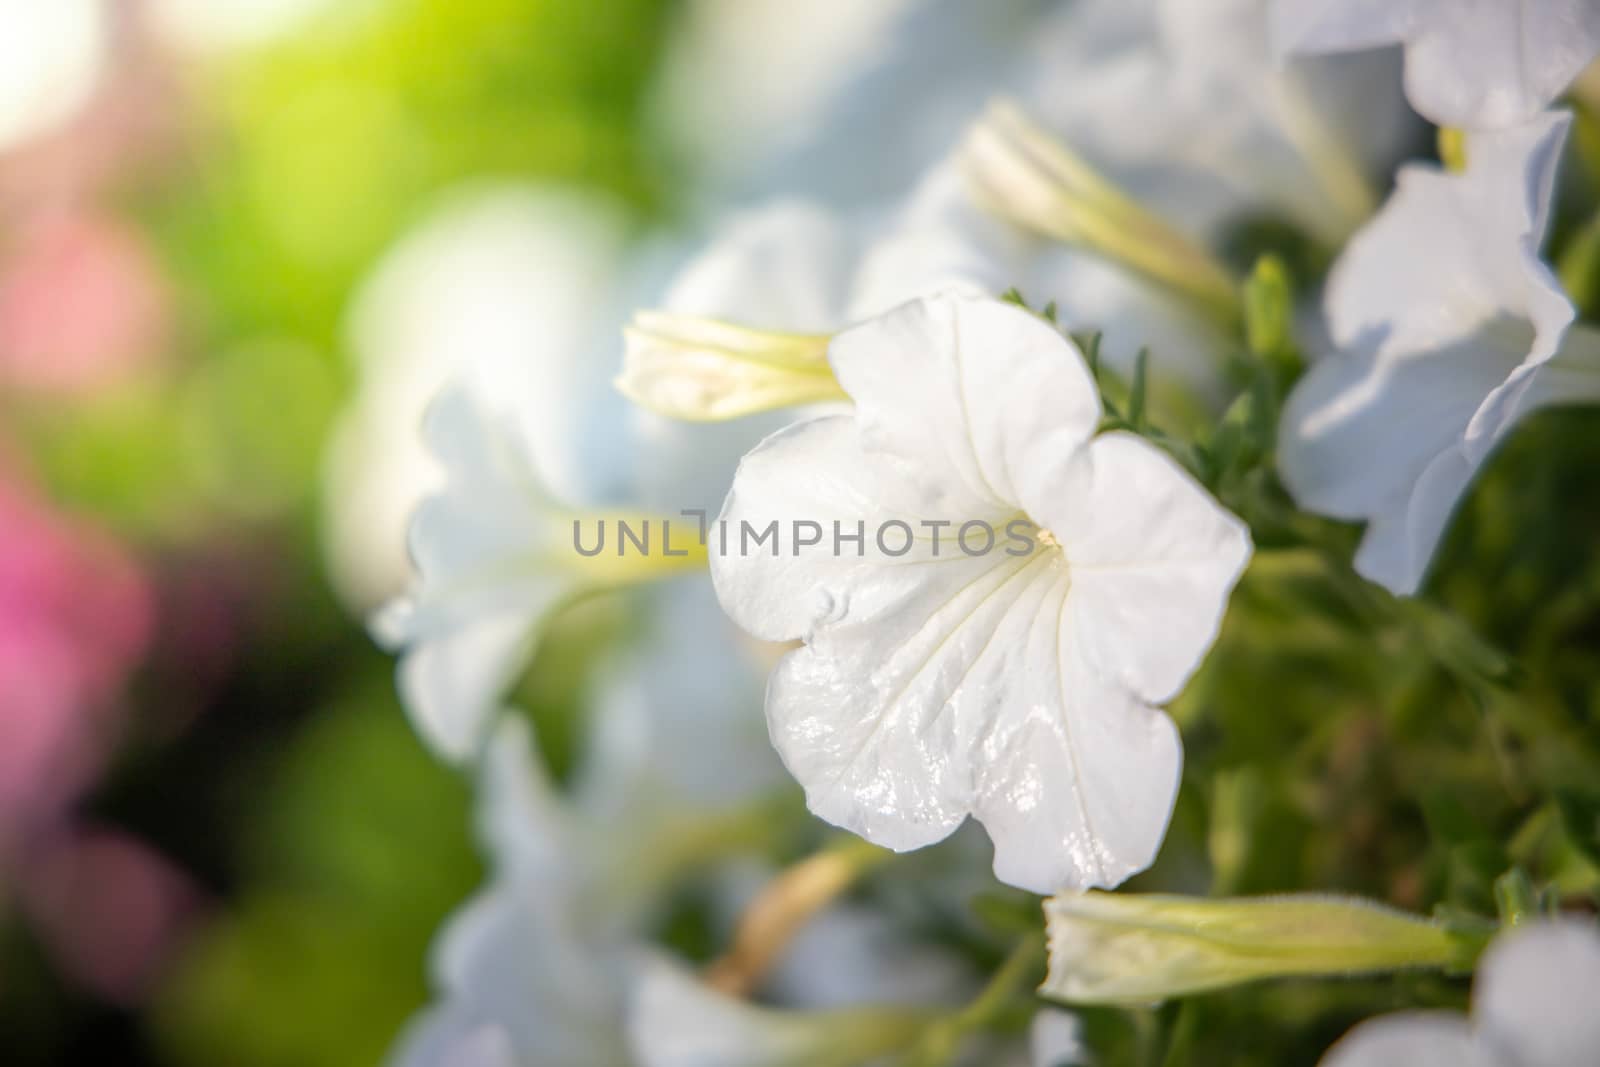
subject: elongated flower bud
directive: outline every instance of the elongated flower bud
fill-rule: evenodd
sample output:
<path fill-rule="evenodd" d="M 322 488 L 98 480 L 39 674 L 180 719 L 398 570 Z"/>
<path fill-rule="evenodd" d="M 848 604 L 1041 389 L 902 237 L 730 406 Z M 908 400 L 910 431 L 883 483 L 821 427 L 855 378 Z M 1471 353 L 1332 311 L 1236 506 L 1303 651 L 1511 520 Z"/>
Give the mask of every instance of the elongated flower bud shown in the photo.
<path fill-rule="evenodd" d="M 764 411 L 844 398 L 827 360 L 828 336 L 763 331 L 708 318 L 655 311 L 642 311 L 625 331 L 626 343 L 624 366 L 615 386 L 638 405 L 665 416 L 692 421 L 720 421 Z"/>
<path fill-rule="evenodd" d="M 1356 898 L 1311 895 L 1214 900 L 1156 895 L 1141 896 L 1091 892 L 1056 896 L 1044 903 L 1050 944 L 1049 973 L 1040 992 L 1053 999 L 1080 1004 L 1146 1003 L 1266 978 L 1314 975 L 1341 975 L 1467 964 L 1481 943 L 1444 925 Z"/>
<path fill-rule="evenodd" d="M 962 149 L 962 164 L 975 196 L 986 208 L 1028 230 L 1089 249 L 1118 262 L 1187 297 L 1226 324 L 1235 324 L 1238 314 L 1238 287 L 1230 272 L 1205 249 L 1118 188 L 1010 101 L 996 101 L 970 130 Z"/>

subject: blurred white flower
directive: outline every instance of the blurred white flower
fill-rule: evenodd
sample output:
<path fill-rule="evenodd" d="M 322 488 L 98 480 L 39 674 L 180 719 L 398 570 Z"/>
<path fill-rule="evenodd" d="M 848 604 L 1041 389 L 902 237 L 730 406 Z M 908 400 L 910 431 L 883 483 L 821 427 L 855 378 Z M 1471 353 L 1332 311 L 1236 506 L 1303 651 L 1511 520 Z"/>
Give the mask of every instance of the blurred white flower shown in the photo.
<path fill-rule="evenodd" d="M 629 1045 L 639 1067 L 783 1067 L 804 1064 L 808 1067 L 845 1067 L 872 1062 L 908 1047 L 933 1015 L 905 1010 L 875 1007 L 799 1013 L 758 1006 L 712 989 L 673 961 L 651 954 L 638 962 L 628 1024 Z"/>
<path fill-rule="evenodd" d="M 46 4 L 33 0 L 0 0 L 0 152 L 50 130 L 72 116 L 88 99 L 96 88 L 108 49 L 110 30 L 106 0 L 55 0 Z"/>
<path fill-rule="evenodd" d="M 595 325 L 612 311 L 625 245 L 625 218 L 617 205 L 604 197 L 556 187 L 500 185 L 457 190 L 386 255 L 354 299 L 346 333 L 360 376 L 354 398 L 336 430 L 324 483 L 324 545 L 332 582 L 349 609 L 361 614 L 403 591 L 412 572 L 405 545 L 406 519 L 419 501 L 442 482 L 444 472 L 419 433 L 427 405 L 449 380 L 466 380 L 480 396 L 516 408 L 519 432 L 528 435 L 536 476 L 557 499 L 586 500 L 604 492 L 615 477 L 580 428 L 591 422 L 615 422 L 620 417 L 603 385 L 608 347 L 597 342 Z"/>
<path fill-rule="evenodd" d="M 981 207 L 970 192 L 960 153 L 928 172 L 909 198 L 867 240 L 853 282 L 848 321 L 860 321 L 920 297 L 955 288 L 993 297 L 1014 287 L 1038 308 L 1054 302 L 1061 321 L 1074 329 L 1100 331 L 1102 355 L 1110 366 L 1129 372 L 1141 347 L 1150 349 L 1153 367 L 1209 397 L 1219 380 L 1219 354 L 1228 341 L 1216 320 L 1189 301 L 1098 254 L 1038 236 Z"/>
<path fill-rule="evenodd" d="M 443 1043 L 438 1055 L 419 1060 L 431 1067 L 519 1067 L 508 1034 L 499 1026 L 485 1026 L 454 1041 Z"/>
<path fill-rule="evenodd" d="M 820 197 L 831 203 L 856 203 L 898 194 L 946 150 L 957 130 L 993 92 L 1011 85 L 1021 74 L 1016 55 L 1049 14 L 1064 6 L 1055 0 L 819 0 L 800 5 L 778 0 L 694 0 L 685 6 L 664 61 L 661 83 L 651 95 L 668 141 L 687 159 L 702 198 L 716 203 L 782 193 Z"/>
<path fill-rule="evenodd" d="M 1127 371 L 1141 347 L 1152 347 L 1156 366 L 1208 396 L 1214 390 L 1224 338 L 1215 321 L 1185 300 L 1081 251 L 1039 239 L 979 207 L 968 194 L 958 161 L 952 158 L 928 173 L 903 204 L 846 214 L 803 202 L 777 201 L 734 226 L 690 265 L 667 299 L 678 310 L 638 311 L 631 326 L 618 388 L 639 406 L 668 418 L 707 422 L 843 398 L 825 356 L 831 334 L 919 297 L 955 290 L 996 297 L 1014 286 L 1037 303 L 1056 302 L 1066 323 L 1103 332 L 1102 352 L 1110 365 Z M 681 313 L 691 305 L 731 309 L 714 317 Z M 778 308 L 764 294 L 783 294 Z"/>
<path fill-rule="evenodd" d="M 627 1062 L 621 1033 L 631 955 L 644 922 L 666 883 L 708 859 L 747 847 L 756 829 L 770 827 L 771 816 L 754 804 L 780 779 L 757 714 L 760 678 L 725 658 L 730 644 L 717 636 L 725 624 L 705 583 L 660 588 L 652 625 L 639 647 L 606 665 L 592 711 L 582 760 L 565 794 L 545 778 L 525 722 L 513 717 L 500 726 L 485 754 L 480 784 L 480 831 L 491 859 L 490 884 L 449 922 L 436 946 L 432 965 L 440 1000 L 411 1027 L 394 1062 L 402 1067 L 443 1067 L 450 1049 L 487 1027 L 503 1029 L 520 1065 L 594 1067 Z"/>
<path fill-rule="evenodd" d="M 398 680 L 402 696 L 421 734 L 440 754 L 459 761 L 473 756 L 482 742 L 499 699 L 523 663 L 542 626 L 562 607 L 580 597 L 703 570 L 705 555 L 693 520 L 680 520 L 675 544 L 669 520 L 606 513 L 586 516 L 548 497 L 530 459 L 534 453 L 507 414 L 484 410 L 467 389 L 457 387 L 437 397 L 428 414 L 427 437 L 448 473 L 444 487 L 418 504 L 410 524 L 411 555 L 420 575 L 411 592 L 372 616 L 372 632 L 385 645 L 401 652 Z M 634 531 L 656 529 L 655 551 L 624 554 L 618 522 L 628 522 Z M 587 537 L 600 546 L 591 557 L 577 550 Z M 614 551 L 604 545 L 605 524 L 611 524 Z"/>
<path fill-rule="evenodd" d="M 618 243 L 598 242 L 569 256 L 554 238 L 538 249 L 531 233 L 504 260 L 560 276 L 549 283 L 511 269 L 479 286 L 476 270 L 419 272 L 452 282 L 432 296 L 406 284 L 394 288 L 422 304 L 457 301 L 462 314 L 423 319 L 435 329 L 401 330 L 407 319 L 394 320 L 396 352 L 462 351 L 469 362 L 461 382 L 434 403 L 427 421 L 427 441 L 446 472 L 442 487 L 417 506 L 409 543 L 418 573 L 410 591 L 373 617 L 375 635 L 401 654 L 400 683 L 406 706 L 428 742 L 449 759 L 466 759 L 480 747 L 507 685 L 522 668 L 543 624 L 575 596 L 704 569 L 696 519 L 679 516 L 681 509 L 713 510 L 725 492 L 735 461 L 768 428 L 759 420 L 696 432 L 628 406 L 606 380 L 615 363 L 602 352 L 617 344 L 618 313 L 633 289 L 651 286 L 654 265 L 647 249 L 638 252 L 646 279 L 636 285 L 614 268 Z M 782 262 L 725 279 L 716 256 L 701 257 L 667 292 L 665 304 L 697 315 L 746 306 L 801 322 L 821 297 L 782 276 Z M 599 520 L 652 521 L 654 552 L 584 556 L 574 548 L 574 521 L 582 521 L 585 547 L 597 537 Z M 730 245 L 779 247 L 806 219 L 781 206 L 729 221 Z M 547 317 L 525 318 L 531 297 L 543 293 L 533 307 L 550 309 Z M 716 646 L 732 665 L 741 661 L 737 646 Z M 664 521 L 671 523 L 672 556 L 663 552 Z M 493 264 L 495 254 L 462 256 L 471 263 Z"/>
<path fill-rule="evenodd" d="M 771 841 L 775 815 L 766 798 L 782 777 L 759 716 L 760 678 L 731 668 L 717 631 L 728 624 L 703 582 L 660 587 L 652 625 L 642 644 L 605 668 L 581 749 L 585 754 L 565 791 L 558 791 L 544 776 L 525 723 L 514 718 L 501 725 L 487 751 L 480 780 L 480 830 L 491 859 L 490 884 L 448 924 L 435 947 L 432 970 L 439 1000 L 410 1026 L 392 1060 L 396 1067 L 447 1067 L 467 1049 L 508 1049 L 513 1063 L 527 1067 L 599 1067 L 632 1062 L 624 1048 L 629 996 L 657 908 L 668 886 L 715 871 L 718 885 L 732 887 L 733 868 L 717 864 Z M 966 970 L 937 948 L 908 941 L 888 920 L 857 905 L 840 905 L 819 913 L 797 934 L 763 987 L 782 1003 L 827 1010 L 842 1008 L 840 997 L 859 997 L 865 1003 L 953 1002 L 972 982 Z"/>
<path fill-rule="evenodd" d="M 1036 1012 L 1030 1028 L 1029 1042 L 1031 1067 L 1083 1067 L 1091 1062 L 1089 1052 L 1083 1041 L 1081 1024 L 1075 1015 L 1058 1009 L 1042 1008 Z"/>
<path fill-rule="evenodd" d="M 1385 54 L 1304 59 L 1284 64 L 1273 54 L 1268 35 L 1268 0 L 1085 0 L 1063 11 L 1054 24 L 1039 33 L 1028 58 L 1034 72 L 1017 95 L 1026 108 L 1096 170 L 1137 201 L 1206 243 L 1241 215 L 1283 215 L 1326 241 L 1338 242 L 1373 210 L 1389 168 L 1401 156 L 1416 125 L 1401 92 L 1398 57 Z"/>
<path fill-rule="evenodd" d="M 615 1023 L 621 1018 L 625 917 L 607 901 L 586 899 L 609 883 L 589 870 L 582 823 L 541 774 L 532 755 L 525 723 L 508 721 L 487 753 L 481 782 L 481 830 L 492 858 L 491 884 L 449 921 L 434 948 L 431 969 L 440 1000 L 409 1026 L 391 1062 L 397 1067 L 447 1067 L 475 1042 L 488 1041 L 503 1055 L 509 1045 L 518 1064 L 554 1067 L 604 1067 L 628 1063 Z"/>
<path fill-rule="evenodd" d="M 907 305 L 836 337 L 829 358 L 856 411 L 803 422 L 765 440 L 740 465 L 712 546 L 712 574 L 724 609 L 761 640 L 807 642 L 780 662 L 768 686 L 767 713 L 773 740 L 816 815 L 900 851 L 938 842 L 974 813 L 995 842 L 995 873 L 1005 882 L 1037 891 L 1116 884 L 1154 859 L 1177 787 L 1181 751 L 1173 724 L 1155 705 L 1176 695 L 1213 639 L 1231 589 L 1250 554 L 1248 532 L 1155 447 L 1126 434 L 1093 437 L 1101 414 L 1098 393 L 1075 347 L 1040 318 L 999 301 L 949 295 Z M 1036 524 L 1024 547 L 991 538 L 987 550 L 971 554 L 956 539 L 969 521 L 1009 539 L 1016 523 Z M 745 529 L 763 530 L 777 524 L 775 547 L 746 553 Z M 799 530 L 809 522 L 825 532 L 803 553 Z M 943 553 L 927 529 L 945 522 Z"/>
<path fill-rule="evenodd" d="M 1528 120 L 1559 97 L 1600 50 L 1600 1 L 1588 0 L 1275 0 L 1272 27 L 1276 46 L 1283 53 L 1341 52 L 1399 43 L 1405 46 L 1405 89 L 1414 108 L 1440 126 L 1475 128 L 1503 127 Z"/>
<path fill-rule="evenodd" d="M 1336 351 L 1321 358 L 1294 391 L 1285 410 L 1280 435 L 1280 471 L 1299 506 L 1323 515 L 1369 522 L 1355 565 L 1363 575 L 1399 594 L 1415 593 L 1456 504 L 1481 465 L 1522 416 L 1539 407 L 1600 399 L 1600 332 L 1573 324 L 1574 308 L 1539 253 L 1548 218 L 1553 182 L 1571 117 L 1553 112 L 1521 127 L 1471 136 L 1466 172 L 1452 175 L 1418 164 L 1400 173 L 1397 190 L 1379 215 L 1353 239 L 1333 269 L 1323 305 Z"/>
<path fill-rule="evenodd" d="M 1397 56 L 1303 60 L 1282 70 L 1267 43 L 1265 0 L 1024 2 L 976 7 L 933 0 L 893 0 L 837 12 L 828 4 L 807 15 L 828 45 L 807 55 L 862 56 L 859 69 L 841 59 L 809 84 L 808 108 L 824 113 L 821 100 L 858 79 L 863 87 L 844 96 L 850 107 L 820 123 L 827 137 L 801 136 L 775 159 L 786 190 L 834 193 L 828 182 L 807 184 L 838 154 L 852 172 L 899 175 L 883 187 L 849 190 L 845 201 L 858 207 L 822 225 L 822 232 L 850 231 L 824 266 L 850 290 L 827 323 L 802 332 L 829 332 L 956 281 L 995 295 L 1015 286 L 1039 306 L 1052 301 L 1072 328 L 1101 330 L 1107 362 L 1126 371 L 1141 347 L 1151 347 L 1157 372 L 1174 374 L 1204 395 L 1215 392 L 1224 331 L 1180 295 L 1133 272 L 1121 260 L 1031 236 L 975 207 L 964 190 L 956 146 L 962 129 L 994 94 L 1010 90 L 1147 213 L 1170 219 L 1196 247 L 1210 244 L 1230 221 L 1250 214 L 1282 213 L 1332 241 L 1350 232 L 1375 206 L 1374 189 L 1403 147 L 1414 122 L 1400 95 Z M 808 400 L 820 391 L 814 375 L 772 377 L 777 350 L 752 361 L 748 337 L 740 361 L 716 363 L 716 350 L 654 345 L 661 333 L 641 329 L 632 371 L 657 371 L 648 382 L 625 371 L 628 392 L 660 411 L 706 419 L 789 396 Z M 808 36 L 804 27 L 774 33 L 764 4 L 720 5 L 711 1 L 693 16 L 709 39 L 728 32 L 724 48 L 800 94 L 774 52 Z M 704 57 L 684 61 L 679 77 L 706 95 L 696 126 L 743 145 L 770 145 L 760 137 L 731 138 L 726 112 L 759 107 L 745 77 L 729 92 Z M 723 323 L 786 333 L 752 309 L 742 309 Z M 662 372 L 693 361 L 696 373 L 671 388 Z M 1226 278 L 1208 288 L 1213 304 L 1232 304 Z M 924 176 L 907 203 L 887 202 L 919 174 Z M 788 137 L 807 123 L 762 121 Z M 878 106 L 863 109 L 854 103 L 869 87 Z M 760 387 L 740 394 L 737 385 L 753 376 Z M 1203 253 L 1204 269 L 1206 276 L 1222 274 Z M 1172 275 L 1187 280 L 1196 272 L 1181 265 Z M 839 256 L 856 256 L 859 274 Z M 1159 243 L 1147 250 L 1164 263 Z"/>
<path fill-rule="evenodd" d="M 1364 1022 L 1341 1039 L 1321 1061 L 1323 1067 L 1577 1067 L 1593 1063 L 1600 1044 L 1600 1015 L 1594 1011 L 1595 990 L 1600 989 L 1600 935 L 1591 919 L 1566 919 L 1534 922 L 1506 931 L 1493 942 L 1481 960 L 1474 987 L 1472 1020 L 1442 1012 L 1396 1014 Z"/>
<path fill-rule="evenodd" d="M 969 132 L 959 155 L 974 197 L 992 213 L 1067 244 L 1081 247 L 1190 299 L 1227 325 L 1238 315 L 1238 290 L 1232 275 L 1205 248 L 1138 203 L 1029 118 L 1013 102 L 997 101 Z"/>

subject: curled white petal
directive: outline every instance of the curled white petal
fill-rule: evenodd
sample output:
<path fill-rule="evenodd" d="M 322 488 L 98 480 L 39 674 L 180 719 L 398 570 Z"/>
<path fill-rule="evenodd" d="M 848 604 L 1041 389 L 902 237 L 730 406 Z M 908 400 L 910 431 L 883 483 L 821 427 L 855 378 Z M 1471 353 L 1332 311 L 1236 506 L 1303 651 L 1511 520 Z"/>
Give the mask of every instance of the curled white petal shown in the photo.
<path fill-rule="evenodd" d="M 1467 172 L 1455 176 L 1420 167 L 1406 168 L 1389 203 L 1353 240 L 1334 268 L 1324 303 L 1336 352 L 1323 358 L 1297 387 L 1286 407 L 1280 434 L 1280 471 L 1300 506 L 1334 517 L 1369 520 L 1368 534 L 1356 561 L 1362 573 L 1398 593 L 1415 592 L 1460 495 L 1494 447 L 1535 402 L 1552 402 L 1535 382 L 1562 349 L 1575 310 L 1539 254 L 1568 116 L 1550 115 L 1520 128 L 1472 137 Z"/>
<path fill-rule="evenodd" d="M 1330 52 L 1400 43 L 1405 46 L 1407 96 L 1418 111 L 1439 125 L 1474 128 L 1505 127 L 1527 120 L 1553 102 L 1600 50 L 1600 5 L 1591 0 L 1276 0 L 1273 16 L 1274 38 L 1284 52 Z"/>
<path fill-rule="evenodd" d="M 447 471 L 445 487 L 419 505 L 410 530 L 411 551 L 418 577 L 411 592 L 373 616 L 374 636 L 402 654 L 398 677 L 407 707 L 423 736 L 445 757 L 460 760 L 472 755 L 483 742 L 502 690 L 515 674 L 538 620 L 578 586 L 558 565 L 564 549 L 551 509 L 513 427 L 484 409 L 466 389 L 444 392 L 430 409 L 426 434 Z"/>

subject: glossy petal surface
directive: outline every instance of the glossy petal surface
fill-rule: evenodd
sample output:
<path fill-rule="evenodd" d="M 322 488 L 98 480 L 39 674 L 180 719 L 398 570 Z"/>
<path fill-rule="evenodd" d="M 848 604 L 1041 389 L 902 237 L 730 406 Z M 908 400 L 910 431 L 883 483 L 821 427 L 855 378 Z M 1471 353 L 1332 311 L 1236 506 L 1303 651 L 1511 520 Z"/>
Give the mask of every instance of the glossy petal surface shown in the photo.
<path fill-rule="evenodd" d="M 1117 435 L 1090 442 L 1099 414 L 1098 396 L 1074 347 L 1044 321 L 1009 304 L 949 294 L 904 306 L 839 336 L 831 350 L 837 376 L 856 402 L 856 413 L 805 422 L 771 437 L 744 459 L 725 508 L 712 571 L 723 606 L 741 626 L 763 639 L 806 641 L 781 661 L 769 684 L 767 710 L 772 739 L 818 815 L 888 847 L 908 850 L 940 840 L 972 813 L 990 830 L 1000 878 L 1034 890 L 1117 883 L 1152 860 L 1170 811 L 1182 755 L 1171 721 L 1147 701 L 1170 696 L 1202 656 L 1249 550 L 1247 533 L 1148 443 Z M 834 530 L 865 533 L 859 546 L 834 542 Z M 752 544 L 751 535 L 776 522 L 770 541 Z M 1025 537 L 1007 538 L 1012 521 Z"/>

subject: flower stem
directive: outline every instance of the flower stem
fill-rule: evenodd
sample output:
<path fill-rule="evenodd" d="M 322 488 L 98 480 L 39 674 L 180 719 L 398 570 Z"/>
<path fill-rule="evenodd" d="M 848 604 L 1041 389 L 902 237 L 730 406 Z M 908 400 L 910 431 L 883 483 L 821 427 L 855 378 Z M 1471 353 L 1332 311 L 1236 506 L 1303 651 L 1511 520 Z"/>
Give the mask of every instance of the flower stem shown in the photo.
<path fill-rule="evenodd" d="M 709 966 L 704 978 L 708 985 L 730 995 L 742 997 L 751 994 L 799 929 L 814 915 L 854 884 L 862 875 L 894 855 L 855 837 L 843 838 L 784 871 L 768 885 L 743 913 L 731 949 Z"/>
<path fill-rule="evenodd" d="M 1020 940 L 976 997 L 960 1011 L 929 1026 L 902 1061 L 903 1067 L 939 1067 L 950 1062 L 968 1036 L 991 1026 L 1011 1005 L 1021 991 L 1036 984 L 1045 954 L 1043 937 L 1031 935 Z"/>

